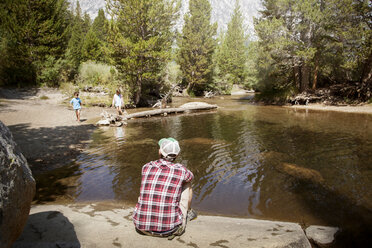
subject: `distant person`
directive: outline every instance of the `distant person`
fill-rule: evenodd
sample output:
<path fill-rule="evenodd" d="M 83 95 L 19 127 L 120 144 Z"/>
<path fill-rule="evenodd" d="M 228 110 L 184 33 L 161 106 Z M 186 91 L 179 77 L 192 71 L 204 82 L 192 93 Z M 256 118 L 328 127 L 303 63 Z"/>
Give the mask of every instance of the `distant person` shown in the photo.
<path fill-rule="evenodd" d="M 123 113 L 121 109 L 122 105 L 124 105 L 124 103 L 122 95 L 120 94 L 120 90 L 116 90 L 116 92 L 113 98 L 112 105 L 113 107 L 114 105 L 118 112 L 118 115 L 122 115 Z"/>
<path fill-rule="evenodd" d="M 194 177 L 192 172 L 182 165 L 174 162 L 180 151 L 179 143 L 174 138 L 163 138 L 158 143 L 160 147 L 159 152 L 160 159 L 149 162 L 142 167 L 142 177 L 140 191 L 140 195 L 133 214 L 133 221 L 137 232 L 141 234 L 159 237 L 172 237 L 183 234 L 187 221 L 195 219 L 197 215 L 195 211 L 190 208 L 192 197 L 191 181 Z"/>
<path fill-rule="evenodd" d="M 79 97 L 79 93 L 77 92 L 74 93 L 74 98 L 70 101 L 70 105 L 71 103 L 76 114 L 77 121 L 80 122 L 80 118 L 81 106 L 82 103 L 80 98 Z"/>

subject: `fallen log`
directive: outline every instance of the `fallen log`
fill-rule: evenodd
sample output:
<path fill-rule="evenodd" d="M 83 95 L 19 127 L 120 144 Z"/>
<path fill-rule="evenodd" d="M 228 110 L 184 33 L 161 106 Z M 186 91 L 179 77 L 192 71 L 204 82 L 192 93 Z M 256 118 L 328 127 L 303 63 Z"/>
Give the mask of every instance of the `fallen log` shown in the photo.
<path fill-rule="evenodd" d="M 215 109 L 219 106 L 213 105 L 201 102 L 191 102 L 193 103 L 188 103 L 181 106 L 177 108 L 168 108 L 152 110 L 145 111 L 129 114 L 124 116 L 128 119 L 136 118 L 149 117 L 157 115 L 161 115 L 163 114 L 165 115 L 173 113 L 182 113 L 190 111 L 201 110 L 206 110 Z"/>

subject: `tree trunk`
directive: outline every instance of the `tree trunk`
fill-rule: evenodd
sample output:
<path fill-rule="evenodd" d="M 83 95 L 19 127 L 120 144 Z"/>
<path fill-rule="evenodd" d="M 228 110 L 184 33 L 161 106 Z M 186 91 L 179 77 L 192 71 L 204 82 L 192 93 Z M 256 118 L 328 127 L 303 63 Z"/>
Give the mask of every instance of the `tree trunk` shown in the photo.
<path fill-rule="evenodd" d="M 301 67 L 301 84 L 300 91 L 302 92 L 308 89 L 309 85 L 309 67 L 304 63 Z"/>
<path fill-rule="evenodd" d="M 190 81 L 190 83 L 188 83 L 188 85 L 185 91 L 186 91 L 187 95 L 189 95 L 189 92 L 192 91 L 193 87 L 193 85 Z"/>
<path fill-rule="evenodd" d="M 315 66 L 314 70 L 313 77 L 312 89 L 315 90 L 317 87 L 318 71 L 319 69 L 319 63 L 317 58 L 315 58 Z"/>
<path fill-rule="evenodd" d="M 297 89 L 300 89 L 300 71 L 299 66 L 295 65 L 293 68 L 293 70 L 294 82 Z"/>
<path fill-rule="evenodd" d="M 136 105 L 140 102 L 141 95 L 141 92 L 142 80 L 140 76 L 137 80 L 136 85 L 135 100 L 134 98 L 135 102 L 135 106 Z"/>
<path fill-rule="evenodd" d="M 372 76 L 372 51 L 371 51 L 368 58 L 365 62 L 362 73 L 361 80 L 362 83 L 365 83 L 371 80 Z"/>

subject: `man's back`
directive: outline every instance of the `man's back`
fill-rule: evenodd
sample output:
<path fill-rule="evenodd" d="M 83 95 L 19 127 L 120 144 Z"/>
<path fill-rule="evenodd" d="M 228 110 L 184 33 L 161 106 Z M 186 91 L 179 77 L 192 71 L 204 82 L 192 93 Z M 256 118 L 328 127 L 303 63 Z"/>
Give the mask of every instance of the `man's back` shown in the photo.
<path fill-rule="evenodd" d="M 182 213 L 180 209 L 179 204 L 183 183 L 189 182 L 193 179 L 193 175 L 190 171 L 180 164 L 176 164 L 160 158 L 159 160 L 150 162 L 143 166 L 142 171 L 142 179 L 140 193 L 140 197 L 135 209 L 133 217 L 134 222 L 137 229 L 142 230 L 160 232 L 171 230 L 176 226 L 182 224 Z"/>

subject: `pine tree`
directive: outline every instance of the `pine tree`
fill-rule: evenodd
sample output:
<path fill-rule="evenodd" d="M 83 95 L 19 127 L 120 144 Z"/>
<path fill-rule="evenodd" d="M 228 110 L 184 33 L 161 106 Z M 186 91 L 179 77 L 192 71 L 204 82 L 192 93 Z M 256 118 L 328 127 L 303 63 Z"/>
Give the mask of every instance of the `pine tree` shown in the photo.
<path fill-rule="evenodd" d="M 172 29 L 179 7 L 179 1 L 173 0 L 121 0 L 119 1 L 108 1 L 108 6 L 111 14 L 114 18 L 110 27 L 110 41 L 114 51 L 113 56 L 116 67 L 121 74 L 123 81 L 129 82 L 133 96 L 133 102 L 137 105 L 148 105 L 147 99 L 153 95 L 159 95 L 159 90 L 162 85 L 160 72 L 163 70 L 170 56 L 171 46 L 175 35 Z"/>
<path fill-rule="evenodd" d="M 74 76 L 77 72 L 79 66 L 82 60 L 82 48 L 84 43 L 85 35 L 84 31 L 87 27 L 86 26 L 86 21 L 84 24 L 84 19 L 82 18 L 82 14 L 80 5 L 79 1 L 77 1 L 74 15 L 73 19 L 73 23 L 71 25 L 71 36 L 69 40 L 67 49 L 66 53 L 66 57 L 69 62 L 69 64 L 71 68 L 70 74 L 70 78 L 73 78 Z M 85 21 L 87 20 L 86 18 Z"/>
<path fill-rule="evenodd" d="M 110 56 L 111 52 L 109 48 L 107 37 L 108 33 L 108 22 L 102 9 L 100 9 L 97 16 L 94 20 L 86 36 L 85 37 L 84 42 L 82 48 L 82 61 L 92 60 L 106 63 L 110 63 Z"/>
<path fill-rule="evenodd" d="M 372 86 L 366 83 L 371 76 L 372 59 L 371 46 L 372 40 L 370 18 L 372 7 L 367 1 L 349 0 L 331 0 L 327 1 L 309 0 L 296 1 L 292 0 L 265 0 L 263 4 L 264 8 L 262 15 L 256 22 L 255 28 L 259 39 L 259 45 L 257 50 L 261 53 L 258 57 L 258 69 L 262 86 L 278 91 L 292 88 L 299 91 L 306 90 L 310 87 L 317 88 L 319 84 L 346 83 L 361 82 L 363 86 L 358 92 L 371 92 Z M 356 94 L 367 100 L 369 95 Z"/>
<path fill-rule="evenodd" d="M 99 9 L 97 17 L 94 20 L 92 26 L 93 31 L 96 35 L 99 40 L 101 41 L 105 41 L 107 40 L 106 35 L 107 37 L 107 25 L 108 25 L 106 17 L 103 9 Z"/>
<path fill-rule="evenodd" d="M 225 77 L 229 74 L 229 82 L 232 87 L 232 84 L 242 84 L 246 78 L 245 66 L 247 59 L 247 51 L 246 46 L 247 38 L 244 32 L 244 26 L 243 22 L 244 20 L 240 8 L 239 1 L 237 0 L 235 6 L 230 22 L 228 24 L 228 28 L 225 36 L 222 37 L 219 50 L 217 56 L 217 61 L 219 69 L 220 77 Z"/>
<path fill-rule="evenodd" d="M 97 61 L 101 61 L 103 55 L 101 42 L 97 37 L 92 28 L 91 28 L 86 35 L 83 43 L 81 51 L 81 55 L 82 61 L 86 61 L 90 60 Z"/>
<path fill-rule="evenodd" d="M 311 78 L 316 79 L 318 74 L 319 54 L 323 48 L 322 41 L 328 36 L 332 34 L 323 27 L 329 27 L 322 3 L 316 0 L 304 0 L 300 1 L 290 0 L 270 1 L 264 1 L 265 10 L 262 13 L 262 17 L 257 21 L 255 26 L 257 33 L 260 38 L 258 50 L 261 52 L 258 63 L 260 65 L 261 83 L 269 88 L 273 88 L 278 91 L 284 90 L 285 91 L 291 88 L 300 91 L 304 91 L 310 87 Z M 316 85 L 314 79 L 312 85 Z"/>
<path fill-rule="evenodd" d="M 47 83 L 40 81 L 41 71 L 49 68 L 45 63 L 51 57 L 57 59 L 61 58 L 67 45 L 67 38 L 68 16 L 67 8 L 68 4 L 66 0 L 42 0 L 28 1 L 24 0 L 8 1 L 8 0 L 0 4 L 1 12 L 1 26 L 0 31 L 3 35 L 2 45 L 3 47 L 4 63 L 1 63 L 1 78 L 6 84 L 27 82 L 32 83 Z"/>
<path fill-rule="evenodd" d="M 87 34 L 90 29 L 91 25 L 91 19 L 88 13 L 85 12 L 83 18 L 82 29 L 84 34 Z"/>
<path fill-rule="evenodd" d="M 182 72 L 183 78 L 187 85 L 187 91 L 189 94 L 202 95 L 203 91 L 207 90 L 213 82 L 212 80 L 213 72 L 213 63 L 212 59 L 216 44 L 214 37 L 216 34 L 217 24 L 211 24 L 211 6 L 208 0 L 190 0 L 189 5 L 189 13 L 184 16 L 184 24 L 181 36 L 178 41 L 179 50 L 177 60 Z"/>
<path fill-rule="evenodd" d="M 25 84 L 29 83 L 34 84 L 36 76 L 34 67 L 33 67 L 24 34 L 25 26 L 27 22 L 27 18 L 24 14 L 27 10 L 27 4 L 26 0 L 20 0 L 16 1 L 10 0 L 0 1 L 0 47 L 0 54 L 1 58 L 0 63 L 0 85 L 4 85 L 19 84 L 21 82 Z"/>

